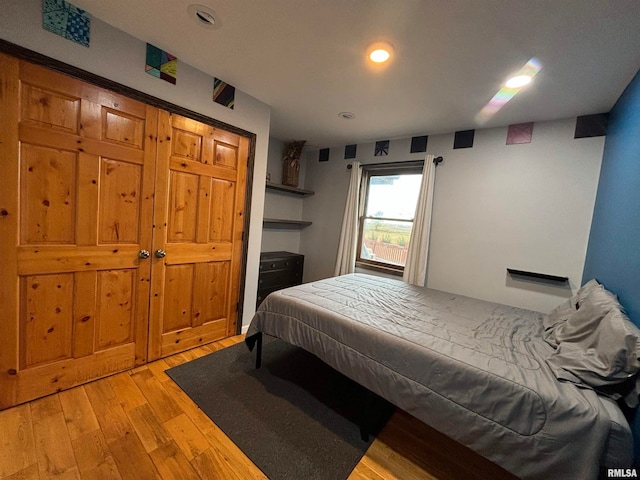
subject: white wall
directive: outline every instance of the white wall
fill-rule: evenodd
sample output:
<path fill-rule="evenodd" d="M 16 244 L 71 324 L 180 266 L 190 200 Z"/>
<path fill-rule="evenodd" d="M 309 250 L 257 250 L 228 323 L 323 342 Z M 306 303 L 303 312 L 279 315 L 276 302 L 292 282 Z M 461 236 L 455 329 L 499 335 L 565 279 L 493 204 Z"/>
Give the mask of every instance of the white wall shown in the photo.
<path fill-rule="evenodd" d="M 437 152 L 445 151 L 445 162 L 438 167 L 435 194 L 428 283 L 430 287 L 546 312 L 553 308 L 580 286 L 604 145 L 604 137 L 574 139 L 575 119 L 535 123 L 531 144 L 505 145 L 506 128 L 477 131 L 473 149 L 451 150 L 452 138 L 437 138 L 431 145 Z M 570 277 L 570 289 L 543 285 L 538 282 L 513 281 L 506 273 L 507 267 Z"/>
<path fill-rule="evenodd" d="M 175 86 L 145 73 L 146 41 L 135 38 L 95 18 L 91 20 L 90 48 L 82 46 L 42 29 L 42 0 L 2 0 L 0 6 L 0 38 L 133 88 L 137 90 L 256 134 L 257 138 L 255 158 L 247 266 L 243 318 L 243 326 L 248 324 L 255 310 L 257 290 L 259 256 L 262 232 L 262 217 L 264 205 L 264 182 L 266 170 L 271 107 L 236 89 L 234 110 L 229 109 L 212 101 L 213 77 L 179 61 L 181 52 L 172 51 L 178 58 L 178 80 Z"/>
<path fill-rule="evenodd" d="M 429 136 L 427 151 L 445 158 L 436 171 L 433 217 L 427 286 L 433 288 L 540 311 L 547 311 L 559 304 L 580 285 L 604 144 L 604 137 L 574 139 L 575 119 L 535 123 L 531 144 L 506 145 L 507 127 L 475 131 L 474 148 L 453 150 L 453 134 Z M 331 149 L 330 162 L 318 162 L 316 152 L 307 165 L 307 187 L 321 193 L 305 201 L 303 216 L 315 223 L 302 234 L 301 253 L 305 253 L 305 282 L 332 275 L 349 176 L 341 148 Z M 358 145 L 358 162 L 372 163 L 423 158 L 423 154 L 408 154 L 410 139 L 392 140 L 388 157 L 374 157 L 372 144 Z M 558 286 L 511 279 L 506 272 L 506 267 L 570 277 L 570 285 Z"/>
<path fill-rule="evenodd" d="M 303 220 L 303 197 L 295 195 L 282 193 L 272 190 L 267 190 L 265 195 L 264 218 L 274 218 L 292 220 Z M 286 229 L 264 228 L 262 238 L 261 252 L 274 251 L 287 251 L 300 254 L 301 230 L 293 229 Z M 270 137 L 267 166 L 267 171 L 271 176 L 271 183 L 282 183 L 282 160 L 284 151 L 287 143 Z M 306 160 L 302 158 L 300 167 L 298 188 L 305 188 L 305 180 Z"/>

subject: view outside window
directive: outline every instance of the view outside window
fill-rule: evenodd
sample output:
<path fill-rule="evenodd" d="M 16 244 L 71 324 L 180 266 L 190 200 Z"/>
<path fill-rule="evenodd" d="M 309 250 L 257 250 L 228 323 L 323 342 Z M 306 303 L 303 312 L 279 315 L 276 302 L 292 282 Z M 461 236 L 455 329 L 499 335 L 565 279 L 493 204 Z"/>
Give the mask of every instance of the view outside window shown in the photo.
<path fill-rule="evenodd" d="M 384 175 L 372 175 L 369 180 L 367 194 L 365 214 L 361 221 L 360 234 L 361 244 L 359 260 L 369 263 L 377 263 L 385 266 L 404 267 L 410 242 L 414 216 L 421 182 L 421 174 L 386 174 Z"/>

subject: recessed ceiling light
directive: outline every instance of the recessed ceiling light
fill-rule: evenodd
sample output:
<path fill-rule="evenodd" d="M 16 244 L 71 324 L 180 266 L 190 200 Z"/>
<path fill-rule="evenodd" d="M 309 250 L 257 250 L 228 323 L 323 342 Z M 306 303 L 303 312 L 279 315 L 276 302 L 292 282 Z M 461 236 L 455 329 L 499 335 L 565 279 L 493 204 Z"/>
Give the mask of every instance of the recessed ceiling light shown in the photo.
<path fill-rule="evenodd" d="M 355 118 L 355 114 L 351 112 L 340 112 L 337 116 L 343 119 L 350 120 Z"/>
<path fill-rule="evenodd" d="M 390 57 L 390 52 L 387 50 L 380 48 L 382 49 L 377 49 L 372 51 L 369 56 L 369 58 L 373 61 L 377 63 L 381 63 L 387 61 Z"/>
<path fill-rule="evenodd" d="M 384 42 L 377 42 L 370 45 L 367 49 L 367 56 L 372 62 L 379 63 L 383 63 L 389 60 L 393 51 L 392 45 Z"/>
<path fill-rule="evenodd" d="M 187 7 L 187 10 L 189 15 L 196 23 L 202 27 L 209 29 L 218 29 L 221 25 L 220 20 L 214 11 L 208 7 L 203 5 L 193 4 Z"/>
<path fill-rule="evenodd" d="M 528 84 L 532 81 L 532 75 L 518 75 L 511 78 L 505 83 L 506 87 L 511 88 L 520 88 Z"/>

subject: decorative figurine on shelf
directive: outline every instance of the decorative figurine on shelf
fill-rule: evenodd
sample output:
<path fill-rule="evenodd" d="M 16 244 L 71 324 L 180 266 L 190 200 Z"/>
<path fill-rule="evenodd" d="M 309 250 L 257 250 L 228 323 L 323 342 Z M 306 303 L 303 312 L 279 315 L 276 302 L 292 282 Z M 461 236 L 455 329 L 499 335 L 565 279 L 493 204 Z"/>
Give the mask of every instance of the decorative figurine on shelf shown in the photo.
<path fill-rule="evenodd" d="M 283 155 L 283 167 L 282 184 L 294 187 L 298 187 L 300 163 L 300 156 L 306 141 L 293 141 L 287 145 Z"/>

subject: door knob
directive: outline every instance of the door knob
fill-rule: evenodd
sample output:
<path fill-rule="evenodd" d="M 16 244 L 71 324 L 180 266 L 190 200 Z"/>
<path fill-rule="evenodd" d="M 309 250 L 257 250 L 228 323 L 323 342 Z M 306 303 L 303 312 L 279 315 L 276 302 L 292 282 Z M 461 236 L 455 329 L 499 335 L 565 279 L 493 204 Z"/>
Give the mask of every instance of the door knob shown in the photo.
<path fill-rule="evenodd" d="M 166 252 L 165 251 L 161 249 L 157 249 L 154 253 L 155 257 L 158 258 L 163 258 L 166 256 Z"/>
<path fill-rule="evenodd" d="M 147 250 L 140 250 L 138 253 L 138 257 L 141 259 L 146 259 L 150 257 L 150 252 Z"/>

